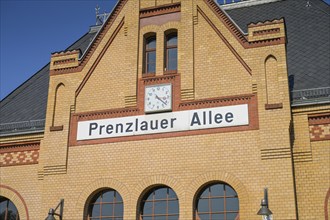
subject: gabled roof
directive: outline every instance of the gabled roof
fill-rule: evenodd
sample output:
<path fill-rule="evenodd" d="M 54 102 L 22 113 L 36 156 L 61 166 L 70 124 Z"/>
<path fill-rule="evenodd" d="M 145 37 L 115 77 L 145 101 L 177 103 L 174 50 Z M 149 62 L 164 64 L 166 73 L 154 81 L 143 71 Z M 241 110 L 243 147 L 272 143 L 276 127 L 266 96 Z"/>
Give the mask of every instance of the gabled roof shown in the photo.
<path fill-rule="evenodd" d="M 227 9 L 226 12 L 243 31 L 247 33 L 247 24 L 254 23 L 277 19 L 284 17 L 286 23 L 287 33 L 287 56 L 289 80 L 293 98 L 295 101 L 295 93 L 298 89 L 298 100 L 304 98 L 302 90 L 314 96 L 321 96 L 330 99 L 330 80 L 330 28 L 329 24 L 330 16 L 330 7 L 320 0 L 309 0 L 311 6 L 306 7 L 306 1 L 288 0 L 274 2 L 247 7 L 232 9 Z M 0 102 L 0 136 L 12 135 L 17 133 L 28 132 L 42 132 L 44 128 L 44 123 L 46 112 L 49 78 L 49 63 L 11 93 Z M 83 55 L 89 49 L 94 38 L 98 32 L 92 28 L 91 31 L 83 36 L 69 47 L 66 49 L 69 51 L 76 49 L 80 49 Z M 305 104 L 314 104 L 316 99 L 310 99 Z M 116 9 L 111 15 L 115 16 L 119 9 Z M 121 4 L 126 1 L 120 0 Z"/>

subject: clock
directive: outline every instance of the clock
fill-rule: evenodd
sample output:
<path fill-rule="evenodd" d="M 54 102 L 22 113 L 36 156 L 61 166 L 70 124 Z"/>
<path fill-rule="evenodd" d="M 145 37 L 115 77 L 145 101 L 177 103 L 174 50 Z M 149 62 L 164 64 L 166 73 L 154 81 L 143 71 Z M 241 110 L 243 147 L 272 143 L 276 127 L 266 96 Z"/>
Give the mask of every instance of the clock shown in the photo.
<path fill-rule="evenodd" d="M 145 112 L 148 113 L 157 112 L 168 111 L 172 110 L 172 84 L 157 84 L 159 85 L 146 86 L 145 89 L 145 101 L 144 99 L 145 105 Z"/>

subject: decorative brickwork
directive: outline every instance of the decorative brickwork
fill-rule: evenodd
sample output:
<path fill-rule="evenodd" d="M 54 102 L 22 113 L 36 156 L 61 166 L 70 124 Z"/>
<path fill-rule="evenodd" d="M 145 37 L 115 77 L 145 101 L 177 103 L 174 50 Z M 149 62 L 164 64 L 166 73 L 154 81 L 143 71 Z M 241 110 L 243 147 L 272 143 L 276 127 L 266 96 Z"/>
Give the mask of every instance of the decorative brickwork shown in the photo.
<path fill-rule="evenodd" d="M 317 141 L 330 140 L 330 114 L 321 114 L 317 115 L 313 115 L 309 116 L 308 121 L 309 125 L 310 137 L 311 141 Z"/>
<path fill-rule="evenodd" d="M 181 4 L 180 3 L 176 3 L 174 4 L 170 4 L 153 7 L 147 8 L 143 8 L 145 9 L 140 10 L 140 18 L 144 18 L 154 16 L 166 14 L 178 12 L 180 12 L 180 8 Z"/>
<path fill-rule="evenodd" d="M 38 164 L 40 143 L 36 142 L 37 143 L 27 143 L 23 144 L 19 143 L 15 144 L 15 143 L 8 145 L 0 145 L 0 167 L 19 165 Z"/>

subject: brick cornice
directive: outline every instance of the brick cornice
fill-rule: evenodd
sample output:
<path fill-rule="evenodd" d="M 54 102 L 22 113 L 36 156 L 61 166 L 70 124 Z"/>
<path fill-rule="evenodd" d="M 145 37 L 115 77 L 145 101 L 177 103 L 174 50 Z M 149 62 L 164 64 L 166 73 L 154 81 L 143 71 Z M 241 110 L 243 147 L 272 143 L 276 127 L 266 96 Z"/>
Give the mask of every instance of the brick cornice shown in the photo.
<path fill-rule="evenodd" d="M 330 124 L 330 115 L 329 113 L 325 113 L 323 114 L 319 114 L 309 115 L 308 117 L 308 121 L 309 125 L 317 125 L 326 124 Z"/>
<path fill-rule="evenodd" d="M 178 12 L 182 11 L 181 10 L 181 4 L 179 3 L 175 3 L 173 4 L 169 4 L 158 6 L 146 8 L 140 10 L 140 18 L 144 18 L 149 17 L 166 14 Z"/>
<path fill-rule="evenodd" d="M 40 141 L 35 141 L 31 142 L 19 142 L 3 144 L 0 144 L 0 153 L 18 152 L 21 151 L 38 150 L 40 149 Z"/>

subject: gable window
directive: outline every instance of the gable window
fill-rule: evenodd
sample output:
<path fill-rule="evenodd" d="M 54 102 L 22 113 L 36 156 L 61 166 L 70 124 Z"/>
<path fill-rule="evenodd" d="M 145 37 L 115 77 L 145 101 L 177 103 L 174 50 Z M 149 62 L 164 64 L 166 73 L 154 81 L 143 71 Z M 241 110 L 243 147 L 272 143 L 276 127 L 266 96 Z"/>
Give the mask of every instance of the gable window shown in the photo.
<path fill-rule="evenodd" d="M 18 211 L 16 207 L 8 198 L 1 196 L 0 197 L 0 219 L 3 220 L 20 220 Z"/>
<path fill-rule="evenodd" d="M 144 58 L 144 73 L 155 73 L 156 71 L 156 35 L 151 35 L 145 39 Z"/>
<path fill-rule="evenodd" d="M 197 201 L 195 201 L 195 206 L 196 220 L 216 220 L 220 219 L 225 220 L 239 220 L 239 203 L 238 196 L 235 190 L 229 185 L 225 183 L 215 183 L 207 186 L 202 189 L 199 193 L 197 197 Z"/>
<path fill-rule="evenodd" d="M 142 200 L 140 211 L 140 220 L 179 220 L 179 202 L 176 193 L 170 188 L 166 186 L 162 186 L 158 187 L 152 189 L 146 194 Z"/>
<path fill-rule="evenodd" d="M 87 220 L 123 220 L 123 202 L 122 198 L 118 192 L 114 190 L 110 189 L 104 189 L 93 196 L 88 205 L 88 209 Z"/>
<path fill-rule="evenodd" d="M 167 34 L 166 33 L 165 58 L 165 72 L 176 72 L 177 70 L 178 51 L 177 48 L 178 48 L 177 43 L 177 32 L 175 31 L 176 32 L 171 32 Z"/>

